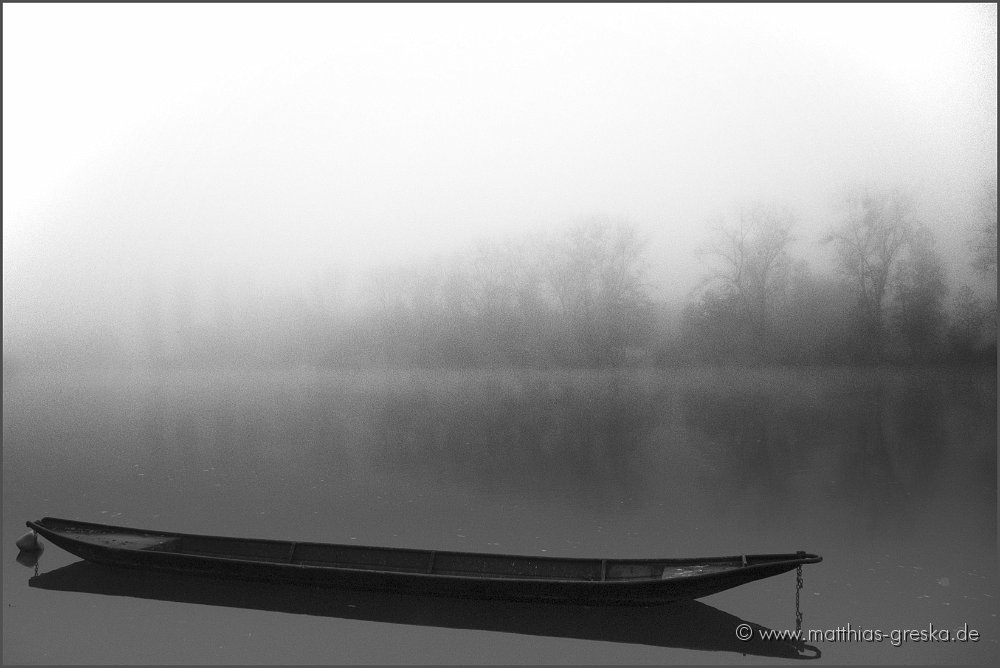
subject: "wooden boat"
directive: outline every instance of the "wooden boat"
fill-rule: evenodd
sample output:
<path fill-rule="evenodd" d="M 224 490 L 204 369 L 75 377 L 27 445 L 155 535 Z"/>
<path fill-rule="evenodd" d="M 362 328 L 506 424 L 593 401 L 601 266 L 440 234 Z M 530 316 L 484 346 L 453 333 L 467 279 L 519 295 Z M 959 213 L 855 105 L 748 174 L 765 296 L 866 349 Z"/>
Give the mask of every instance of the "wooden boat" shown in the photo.
<path fill-rule="evenodd" d="M 596 605 L 653 605 L 681 599 L 695 599 L 821 561 L 821 557 L 806 552 L 688 559 L 593 559 L 523 556 L 391 548 L 195 535 L 111 526 L 48 517 L 26 525 L 57 546 L 88 561 L 110 565 L 243 579 L 335 586 L 348 589 L 377 590 L 412 594 L 531 601 L 546 601 Z"/>

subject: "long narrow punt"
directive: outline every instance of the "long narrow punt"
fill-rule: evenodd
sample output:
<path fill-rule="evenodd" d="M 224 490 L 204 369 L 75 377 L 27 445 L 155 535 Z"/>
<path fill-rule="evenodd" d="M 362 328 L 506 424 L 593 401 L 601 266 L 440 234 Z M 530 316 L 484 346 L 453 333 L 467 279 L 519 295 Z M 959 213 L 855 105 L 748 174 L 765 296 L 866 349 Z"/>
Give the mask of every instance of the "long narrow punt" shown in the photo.
<path fill-rule="evenodd" d="M 587 559 L 525 556 L 376 547 L 207 536 L 120 527 L 47 517 L 27 525 L 52 543 L 81 558 L 102 564 L 243 579 L 306 583 L 355 589 L 476 598 L 564 602 L 601 605 L 652 605 L 680 599 L 694 599 L 820 561 L 822 557 L 802 552 L 795 553 L 685 559 Z"/>

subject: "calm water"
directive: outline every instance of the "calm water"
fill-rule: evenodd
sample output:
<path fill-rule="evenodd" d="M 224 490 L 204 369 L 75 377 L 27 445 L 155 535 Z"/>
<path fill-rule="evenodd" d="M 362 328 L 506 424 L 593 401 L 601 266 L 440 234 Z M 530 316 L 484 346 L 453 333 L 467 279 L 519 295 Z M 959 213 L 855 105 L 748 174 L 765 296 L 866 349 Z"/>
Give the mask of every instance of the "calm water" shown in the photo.
<path fill-rule="evenodd" d="M 774 663 L 790 655 L 781 643 L 739 643 L 731 635 L 741 621 L 771 629 L 795 629 L 797 580 L 793 572 L 673 608 L 622 611 L 438 600 L 128 574 L 92 567 L 50 545 L 35 567 L 18 564 L 15 543 L 27 520 L 47 515 L 174 531 L 313 541 L 566 556 L 695 556 L 804 550 L 822 554 L 824 563 L 806 567 L 799 602 L 803 629 L 977 629 L 983 638 L 975 643 L 813 642 L 823 661 L 838 663 L 976 663 L 998 659 L 996 372 L 921 370 L 731 370 L 576 372 L 341 372 L 306 370 L 12 375 L 3 382 L 3 663 L 428 663 Z"/>

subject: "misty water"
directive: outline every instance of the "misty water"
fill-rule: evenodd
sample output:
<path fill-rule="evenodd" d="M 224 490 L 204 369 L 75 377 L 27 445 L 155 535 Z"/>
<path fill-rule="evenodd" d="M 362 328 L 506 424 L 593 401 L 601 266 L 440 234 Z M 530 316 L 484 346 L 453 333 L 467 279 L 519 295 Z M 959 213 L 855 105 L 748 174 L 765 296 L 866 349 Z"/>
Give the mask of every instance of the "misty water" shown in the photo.
<path fill-rule="evenodd" d="M 795 629 L 797 602 L 803 629 L 976 629 L 979 642 L 813 642 L 825 661 L 836 663 L 971 663 L 997 659 L 996 369 L 712 369 L 581 371 L 298 370 L 198 370 L 14 373 L 3 379 L 4 663 L 427 663 L 575 663 L 598 664 L 776 662 L 787 656 L 780 647 L 736 642 L 730 635 L 740 620 L 771 629 Z M 438 600 L 106 572 L 49 545 L 36 565 L 19 565 L 14 544 L 26 521 L 45 515 L 179 532 L 436 549 L 588 557 L 680 557 L 805 550 L 823 555 L 824 562 L 803 568 L 803 587 L 797 592 L 794 572 L 707 597 L 697 605 L 617 611 L 569 607 Z"/>

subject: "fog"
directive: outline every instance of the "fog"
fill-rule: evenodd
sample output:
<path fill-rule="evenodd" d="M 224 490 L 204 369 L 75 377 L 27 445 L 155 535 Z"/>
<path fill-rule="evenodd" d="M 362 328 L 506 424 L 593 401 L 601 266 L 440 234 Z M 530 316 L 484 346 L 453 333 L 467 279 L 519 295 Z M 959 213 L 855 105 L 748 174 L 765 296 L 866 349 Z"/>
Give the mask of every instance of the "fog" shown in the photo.
<path fill-rule="evenodd" d="M 970 265 L 970 242 L 981 217 L 984 184 L 996 179 L 996 5 L 594 6 L 89 5 L 3 6 L 4 358 L 30 358 L 39 341 L 115 338 L 127 354 L 139 358 L 175 327 L 169 317 L 198 321 L 200 311 L 241 331 L 246 304 L 265 298 L 272 316 L 286 304 L 302 319 L 325 303 L 330 320 L 366 295 L 377 273 L 413 266 L 448 266 L 485 244 L 538 244 L 581 220 L 627 221 L 646 241 L 648 294 L 663 308 L 678 314 L 707 276 L 703 248 L 715 222 L 752 202 L 777 203 L 795 213 L 789 253 L 818 273 L 835 272 L 836 253 L 822 241 L 837 221 L 837 200 L 845 190 L 863 185 L 903 190 L 913 202 L 915 220 L 931 229 L 949 288 L 990 289 Z"/>

